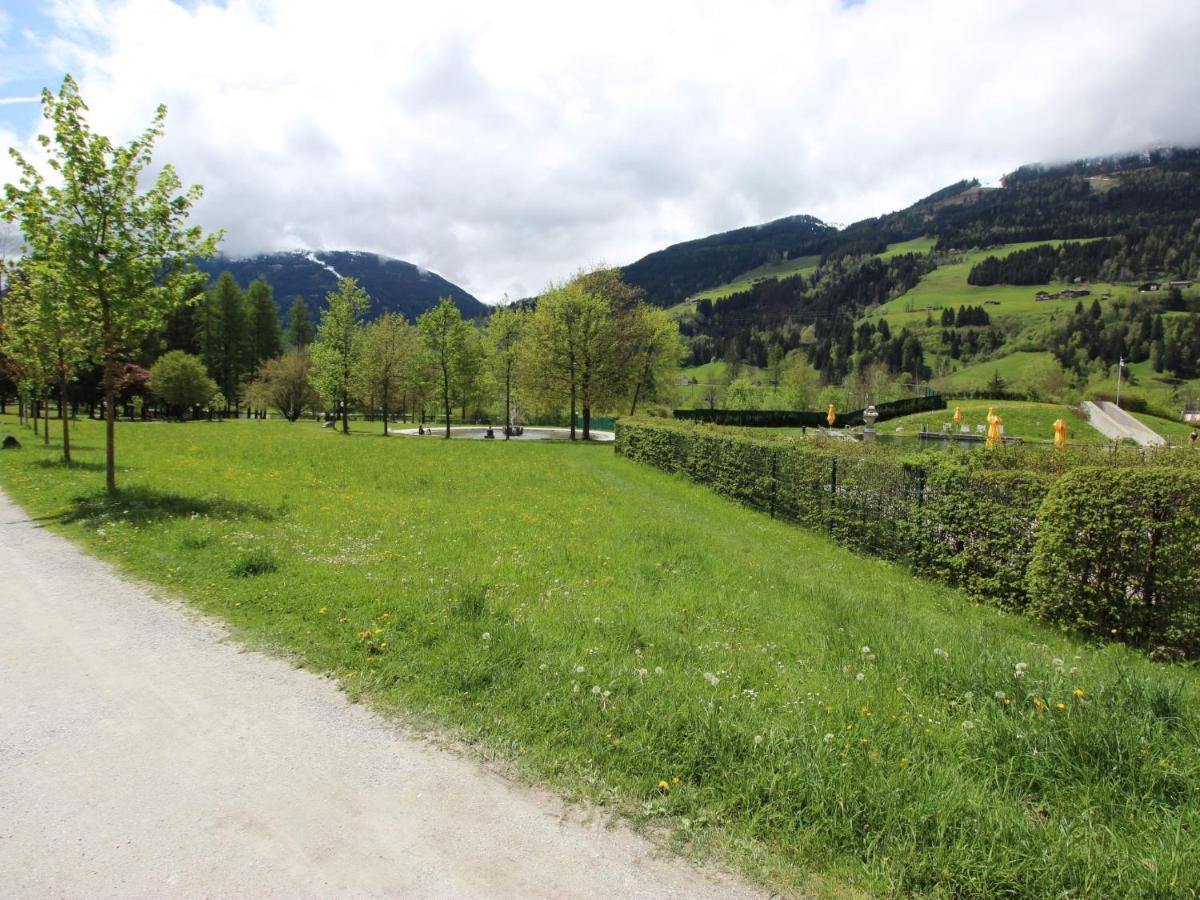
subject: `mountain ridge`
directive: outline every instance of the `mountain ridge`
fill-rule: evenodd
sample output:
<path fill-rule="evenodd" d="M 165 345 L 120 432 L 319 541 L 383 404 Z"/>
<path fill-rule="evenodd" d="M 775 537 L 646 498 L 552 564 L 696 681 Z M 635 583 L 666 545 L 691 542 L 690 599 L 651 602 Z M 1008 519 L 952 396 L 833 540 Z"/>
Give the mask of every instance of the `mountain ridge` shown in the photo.
<path fill-rule="evenodd" d="M 411 320 L 436 305 L 441 296 L 450 296 L 466 318 L 477 318 L 485 314 L 487 307 L 466 290 L 434 272 L 407 261 L 365 251 L 323 251 L 296 249 L 243 257 L 220 255 L 209 260 L 198 261 L 198 267 L 213 279 L 228 270 L 243 287 L 261 275 L 270 284 L 282 314 L 296 297 L 302 297 L 315 319 L 324 307 L 326 295 L 336 289 L 339 278 L 353 277 L 371 297 L 372 302 L 367 314 L 371 319 L 385 312 L 401 313 Z"/>

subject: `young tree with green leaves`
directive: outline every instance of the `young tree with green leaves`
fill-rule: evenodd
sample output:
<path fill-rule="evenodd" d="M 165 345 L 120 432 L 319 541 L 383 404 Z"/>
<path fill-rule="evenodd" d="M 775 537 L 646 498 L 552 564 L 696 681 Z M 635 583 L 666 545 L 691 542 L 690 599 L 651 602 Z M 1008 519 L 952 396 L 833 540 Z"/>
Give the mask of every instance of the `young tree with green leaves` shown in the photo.
<path fill-rule="evenodd" d="M 215 381 L 210 377 L 202 360 L 196 356 L 179 350 L 175 350 L 167 353 L 154 363 L 149 370 L 148 386 L 151 393 L 162 400 L 173 413 L 182 420 L 193 407 L 207 405 L 219 389 Z"/>
<path fill-rule="evenodd" d="M 524 315 L 520 309 L 509 305 L 504 305 L 495 309 L 487 321 L 485 339 L 488 360 L 497 383 L 502 386 L 504 399 L 504 416 L 503 421 L 505 440 L 510 438 L 512 396 L 520 343 L 523 332 Z"/>
<path fill-rule="evenodd" d="M 349 404 L 355 388 L 362 357 L 363 339 L 363 317 L 370 304 L 370 297 L 353 278 L 344 278 L 339 281 L 337 290 L 327 295 L 327 307 L 323 312 L 311 350 L 313 363 L 313 383 L 327 403 L 336 404 L 336 409 L 342 421 L 344 435 L 349 433 Z"/>
<path fill-rule="evenodd" d="M 62 426 L 63 461 L 69 465 L 72 460 L 68 409 L 67 388 L 89 357 L 88 335 L 96 325 L 86 318 L 87 305 L 73 304 L 53 278 L 53 268 L 30 266 L 28 270 L 15 267 L 15 277 L 10 278 L 4 310 L 5 327 L 3 332 L 6 355 L 15 360 L 31 384 L 37 383 L 43 390 L 44 440 L 49 443 L 48 397 L 51 387 L 57 388 Z"/>
<path fill-rule="evenodd" d="M 289 310 L 286 337 L 287 346 L 292 349 L 301 349 L 309 346 L 313 341 L 315 334 L 308 305 L 302 297 L 296 296 Z"/>
<path fill-rule="evenodd" d="M 320 399 L 312 384 L 313 367 L 309 348 L 291 349 L 277 357 L 264 361 L 260 366 L 256 377 L 249 387 L 250 392 L 261 405 L 273 407 L 290 422 L 295 422 L 307 409 L 315 406 Z"/>
<path fill-rule="evenodd" d="M 462 377 L 463 363 L 468 346 L 468 337 L 471 326 L 462 319 L 460 311 L 450 297 L 440 298 L 438 306 L 427 311 L 420 316 L 417 323 L 435 374 L 436 392 L 440 399 L 445 417 L 445 436 L 448 440 L 451 436 L 452 405 L 459 394 Z"/>
<path fill-rule="evenodd" d="M 540 297 L 535 309 L 528 319 L 522 351 L 522 383 L 530 393 L 545 402 L 569 405 L 571 440 L 576 438 L 576 412 L 582 412 L 584 440 L 590 439 L 591 410 L 616 403 L 628 390 L 632 380 L 630 317 L 636 314 L 637 290 L 623 284 L 615 270 L 601 269 L 579 274 L 566 284 L 554 286 Z"/>
<path fill-rule="evenodd" d="M 661 400 L 668 392 L 671 377 L 676 374 L 685 351 L 677 323 L 664 309 L 639 305 L 629 313 L 629 341 L 627 345 L 631 351 L 632 381 L 633 385 L 629 415 L 635 414 L 639 401 Z"/>
<path fill-rule="evenodd" d="M 161 329 L 169 313 L 204 276 L 196 270 L 194 259 L 213 256 L 220 233 L 205 236 L 198 226 L 187 226 L 188 214 L 203 190 L 197 185 L 185 190 L 171 165 L 162 166 L 152 183 L 143 190 L 143 179 L 156 141 L 161 137 L 167 109 L 160 104 L 148 129 L 125 146 L 114 146 L 108 138 L 92 132 L 85 118 L 87 110 L 74 80 L 68 74 L 56 96 L 47 89 L 42 94 L 43 113 L 52 133 L 38 136 L 55 174 L 53 184 L 16 150 L 9 150 L 20 172 L 20 183 L 5 185 L 5 219 L 18 222 L 30 251 L 28 265 L 49 271 L 60 288 L 98 326 L 88 335 L 92 358 L 102 367 L 106 425 L 106 487 L 115 492 L 115 414 L 117 386 L 125 364 L 147 336 Z"/>
<path fill-rule="evenodd" d="M 404 387 L 423 350 L 420 337 L 413 326 L 408 323 L 402 315 L 388 312 L 367 327 L 364 334 L 359 396 L 373 400 L 382 412 L 384 437 L 388 435 L 389 417 L 403 397 Z"/>

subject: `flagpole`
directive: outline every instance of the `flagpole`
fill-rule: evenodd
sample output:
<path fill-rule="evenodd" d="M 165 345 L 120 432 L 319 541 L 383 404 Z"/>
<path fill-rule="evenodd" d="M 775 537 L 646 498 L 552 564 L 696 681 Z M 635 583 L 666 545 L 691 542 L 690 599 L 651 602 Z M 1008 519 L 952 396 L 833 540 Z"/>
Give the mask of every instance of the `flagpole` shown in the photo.
<path fill-rule="evenodd" d="M 1122 371 L 1124 366 L 1123 355 L 1119 357 L 1118 370 L 1118 376 L 1116 396 L 1116 404 L 1119 409 L 1120 407 L 1120 401 L 1121 379 Z"/>

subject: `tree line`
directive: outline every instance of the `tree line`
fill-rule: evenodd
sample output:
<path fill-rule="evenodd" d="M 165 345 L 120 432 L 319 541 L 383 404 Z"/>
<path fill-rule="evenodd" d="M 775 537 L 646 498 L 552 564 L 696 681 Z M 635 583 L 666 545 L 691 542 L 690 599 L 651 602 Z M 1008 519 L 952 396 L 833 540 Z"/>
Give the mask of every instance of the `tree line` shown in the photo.
<path fill-rule="evenodd" d="M 384 418 L 425 413 L 436 405 L 449 437 L 451 421 L 492 409 L 500 392 L 507 426 L 515 401 L 534 415 L 570 415 L 572 439 L 578 413 L 587 439 L 594 413 L 629 409 L 662 398 L 682 354 L 677 325 L 663 310 L 646 306 L 640 289 L 624 284 L 617 269 L 595 269 L 553 286 L 535 302 L 497 309 L 481 327 L 465 320 L 449 297 L 411 323 L 393 312 L 365 322 L 370 296 L 352 279 L 341 280 L 315 326 L 303 301 L 292 303 L 285 332 L 269 285 L 259 278 L 243 290 L 229 274 L 221 275 L 209 289 L 194 262 L 214 256 L 221 232 L 206 234 L 187 220 L 202 188 L 185 188 L 169 164 L 150 181 L 145 173 L 167 112 L 161 105 L 147 131 L 122 147 L 90 129 L 76 83 L 68 74 L 58 95 L 43 91 L 43 113 L 50 127 L 43 140 L 53 178 L 13 150 L 20 181 L 4 186 L 3 219 L 18 225 L 25 245 L 21 258 L 0 268 L 0 366 L 24 399 L 43 401 L 56 391 L 62 412 L 64 462 L 71 463 L 67 394 L 73 385 L 98 394 L 106 426 L 106 486 L 116 490 L 115 421 L 121 398 L 155 396 L 170 413 L 183 417 L 201 410 L 275 409 L 293 421 L 308 410 L 336 414 L 346 432 L 352 409 Z"/>

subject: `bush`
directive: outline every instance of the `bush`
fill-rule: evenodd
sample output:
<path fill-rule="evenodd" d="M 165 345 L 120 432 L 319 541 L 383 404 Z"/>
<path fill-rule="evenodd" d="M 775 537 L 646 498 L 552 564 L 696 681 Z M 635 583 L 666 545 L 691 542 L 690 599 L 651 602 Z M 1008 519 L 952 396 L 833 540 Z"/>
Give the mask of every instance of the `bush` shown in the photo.
<path fill-rule="evenodd" d="M 1152 649 L 1159 654 L 1200 656 L 1200 571 L 1195 558 L 1196 539 L 1200 531 L 1200 473 L 1180 470 L 1083 468 L 1060 477 L 1039 511 L 1039 534 L 1027 577 L 1030 610 L 1037 616 L 1096 636 L 1115 636 L 1131 644 Z"/>
<path fill-rule="evenodd" d="M 208 375 L 203 362 L 197 357 L 182 351 L 174 350 L 161 357 L 149 370 L 148 386 L 151 392 L 160 399 L 180 418 L 192 407 L 204 405 L 217 391 L 217 385 Z"/>

